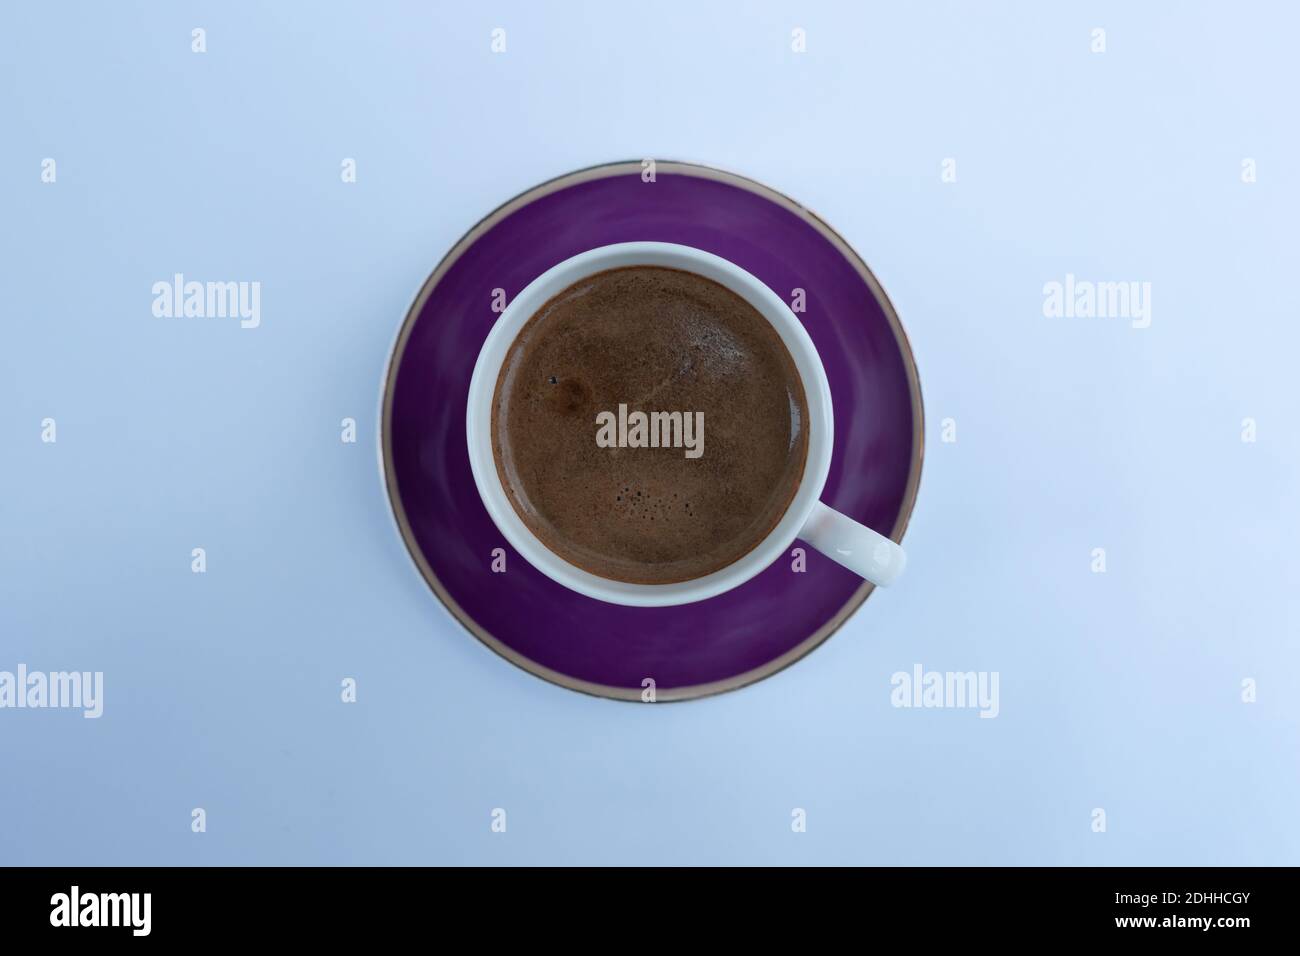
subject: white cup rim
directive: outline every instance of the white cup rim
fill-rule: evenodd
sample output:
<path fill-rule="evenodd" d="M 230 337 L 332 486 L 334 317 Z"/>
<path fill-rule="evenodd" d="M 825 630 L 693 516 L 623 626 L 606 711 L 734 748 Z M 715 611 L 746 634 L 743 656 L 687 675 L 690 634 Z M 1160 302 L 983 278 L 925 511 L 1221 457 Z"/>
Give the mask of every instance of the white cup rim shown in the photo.
<path fill-rule="evenodd" d="M 649 607 L 685 604 L 717 596 L 750 580 L 787 551 L 817 504 L 829 473 L 833 444 L 833 411 L 827 375 L 811 338 L 787 303 L 752 274 L 724 258 L 686 245 L 657 242 L 626 242 L 598 247 L 563 261 L 536 278 L 511 300 L 490 331 L 480 351 L 471 379 L 466 412 L 466 437 L 472 473 L 481 498 L 496 527 L 520 556 L 552 580 L 586 596 L 617 604 Z M 721 284 L 751 303 L 777 331 L 795 363 L 803 383 L 807 403 L 809 446 L 803 475 L 789 506 L 770 533 L 742 558 L 708 575 L 673 584 L 637 584 L 600 577 L 566 561 L 541 542 L 517 515 L 501 483 L 494 460 L 491 436 L 492 402 L 500 370 L 511 345 L 526 322 L 551 298 L 581 279 L 606 270 L 637 265 L 660 266 L 694 272 Z"/>

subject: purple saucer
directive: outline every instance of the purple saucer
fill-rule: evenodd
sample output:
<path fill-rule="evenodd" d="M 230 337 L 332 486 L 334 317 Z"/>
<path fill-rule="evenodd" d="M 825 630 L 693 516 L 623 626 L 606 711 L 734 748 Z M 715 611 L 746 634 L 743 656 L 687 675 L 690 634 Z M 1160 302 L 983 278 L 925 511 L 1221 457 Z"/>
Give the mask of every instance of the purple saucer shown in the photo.
<path fill-rule="evenodd" d="M 922 465 L 922 404 L 916 368 L 904 331 L 882 288 L 851 248 L 821 220 L 785 196 L 744 177 L 696 165 L 659 161 L 654 182 L 643 182 L 641 162 L 624 162 L 578 171 L 537 186 L 492 212 L 455 245 L 429 277 L 403 323 L 388 370 L 383 407 L 382 448 L 385 478 L 397 524 L 423 576 L 454 616 L 474 635 L 511 662 L 561 686 L 607 697 L 641 700 L 645 678 L 653 678 L 659 701 L 697 697 L 739 687 L 779 671 L 819 645 L 869 596 L 872 586 L 805 545 L 807 571 L 797 574 L 788 555 L 739 588 L 706 601 L 669 608 L 628 608 L 587 598 L 552 582 L 514 553 L 485 512 L 470 472 L 465 435 L 466 397 L 473 365 L 493 320 L 494 289 L 504 289 L 508 300 L 551 266 L 588 249 L 616 242 L 651 240 L 686 244 L 720 255 L 760 278 L 789 303 L 795 288 L 805 289 L 806 311 L 799 315 L 817 347 L 830 380 L 836 421 L 833 462 L 822 500 L 832 507 L 900 541 L 913 506 Z M 492 572 L 492 551 L 506 551 L 506 573 Z"/>

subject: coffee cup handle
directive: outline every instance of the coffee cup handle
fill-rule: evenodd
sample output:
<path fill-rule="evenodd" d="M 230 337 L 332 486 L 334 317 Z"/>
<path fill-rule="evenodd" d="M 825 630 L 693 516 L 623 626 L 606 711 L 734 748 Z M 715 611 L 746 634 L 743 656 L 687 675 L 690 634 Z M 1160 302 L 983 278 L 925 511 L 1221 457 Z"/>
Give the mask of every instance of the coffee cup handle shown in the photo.
<path fill-rule="evenodd" d="M 906 553 L 897 543 L 818 501 L 798 536 L 818 551 L 877 586 L 887 587 L 899 578 L 906 564 Z"/>

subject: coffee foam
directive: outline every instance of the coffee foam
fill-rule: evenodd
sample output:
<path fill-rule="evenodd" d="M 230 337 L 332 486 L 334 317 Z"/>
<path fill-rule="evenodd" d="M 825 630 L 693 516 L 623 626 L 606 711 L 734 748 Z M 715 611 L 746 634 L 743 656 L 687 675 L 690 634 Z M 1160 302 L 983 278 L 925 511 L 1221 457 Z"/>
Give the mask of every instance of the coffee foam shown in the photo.
<path fill-rule="evenodd" d="M 769 534 L 787 508 L 802 475 L 808 444 L 805 394 L 794 363 L 776 331 L 748 302 L 716 283 L 691 273 L 654 266 L 608 270 L 580 281 L 550 300 L 525 325 L 510 348 L 496 385 L 491 439 L 498 472 L 517 515 L 546 546 L 569 562 L 599 576 L 634 583 L 673 583 L 709 574 L 739 559 Z M 596 415 L 620 406 L 643 412 L 702 412 L 706 436 L 701 457 L 689 459 L 678 448 L 598 447 Z"/>

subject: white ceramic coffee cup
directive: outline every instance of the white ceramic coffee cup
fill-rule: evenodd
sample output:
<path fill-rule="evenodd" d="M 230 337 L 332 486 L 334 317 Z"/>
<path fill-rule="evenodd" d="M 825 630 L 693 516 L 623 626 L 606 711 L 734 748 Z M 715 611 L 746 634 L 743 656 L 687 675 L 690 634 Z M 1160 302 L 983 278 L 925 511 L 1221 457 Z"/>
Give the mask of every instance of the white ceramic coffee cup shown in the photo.
<path fill-rule="evenodd" d="M 906 562 L 905 553 L 897 543 L 820 502 L 829 470 L 833 447 L 833 417 L 831 395 L 824 367 L 809 335 L 786 303 L 756 277 L 721 257 L 684 245 L 654 242 L 630 242 L 599 247 L 563 261 L 535 279 L 510 302 L 489 333 L 477 359 L 470 384 L 466 422 L 469 459 L 478 491 L 491 518 L 515 551 L 546 576 L 579 593 L 608 602 L 636 606 L 668 606 L 708 599 L 746 582 L 783 555 L 797 538 L 873 583 L 884 587 L 898 578 Z M 571 285 L 600 271 L 631 266 L 660 266 L 692 272 L 719 283 L 752 304 L 775 328 L 796 364 L 807 398 L 809 448 L 803 476 L 788 508 L 771 532 L 751 551 L 728 566 L 704 576 L 673 584 L 636 584 L 599 577 L 568 562 L 546 547 L 528 528 L 515 511 L 500 480 L 493 456 L 491 428 L 495 387 L 508 350 L 523 326 L 546 302 Z"/>

